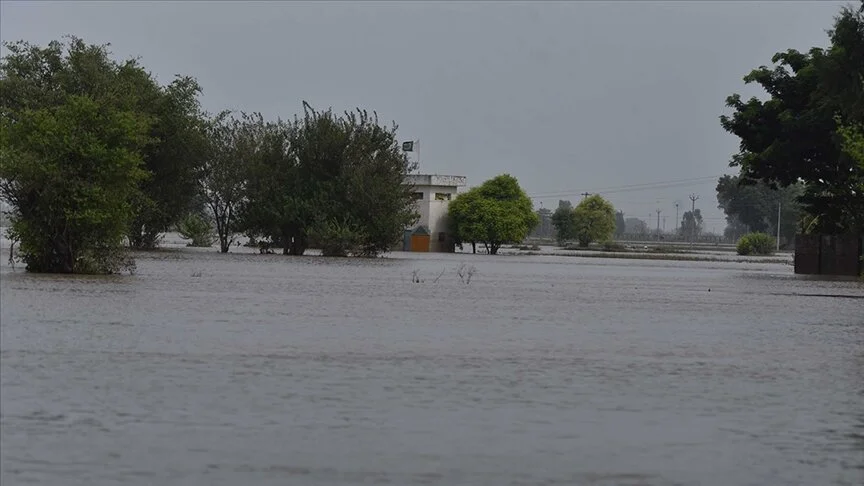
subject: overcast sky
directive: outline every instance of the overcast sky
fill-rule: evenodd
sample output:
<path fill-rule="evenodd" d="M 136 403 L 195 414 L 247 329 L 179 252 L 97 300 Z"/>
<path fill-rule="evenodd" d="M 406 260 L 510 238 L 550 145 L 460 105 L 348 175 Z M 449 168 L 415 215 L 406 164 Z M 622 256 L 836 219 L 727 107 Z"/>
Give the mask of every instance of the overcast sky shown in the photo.
<path fill-rule="evenodd" d="M 717 176 L 731 171 L 726 165 L 738 142 L 720 128 L 718 116 L 725 112 L 724 98 L 731 93 L 760 94 L 753 88 L 745 88 L 741 79 L 750 69 L 769 62 L 775 51 L 825 46 L 832 18 L 846 2 L 829 1 L 503 2 L 288 2 L 124 2 L 0 1 L 0 39 L 43 43 L 74 33 L 89 43 L 110 43 L 117 58 L 140 56 L 144 65 L 166 83 L 177 73 L 196 77 L 204 87 L 203 103 L 207 110 L 236 109 L 289 118 L 302 110 L 302 99 L 317 107 L 342 110 L 360 107 L 377 111 L 381 118 L 398 122 L 401 139 L 419 139 L 421 172 L 466 175 L 471 186 L 504 172 L 516 176 L 536 204 L 554 209 L 559 198 L 578 201 L 580 192 L 601 192 L 629 216 L 656 219 L 655 209 L 661 209 L 666 229 L 674 228 L 675 201 L 690 207 L 689 193 L 697 193 L 708 231 L 726 226 L 713 193 Z M 635 185 L 684 180 L 692 182 L 634 191 Z"/>

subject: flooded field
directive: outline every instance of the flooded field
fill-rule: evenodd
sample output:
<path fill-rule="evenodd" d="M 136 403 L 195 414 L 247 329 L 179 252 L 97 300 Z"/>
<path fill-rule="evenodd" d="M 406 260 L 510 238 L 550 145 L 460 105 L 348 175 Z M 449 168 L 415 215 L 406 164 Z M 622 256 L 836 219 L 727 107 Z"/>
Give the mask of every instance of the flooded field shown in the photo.
<path fill-rule="evenodd" d="M 352 484 L 531 485 L 860 485 L 864 479 L 864 288 L 860 282 L 800 279 L 784 264 L 615 260 L 548 256 L 396 255 L 378 260 L 346 260 L 186 250 L 139 254 L 136 276 L 78 277 L 28 275 L 5 264 L 0 269 L 0 414 L 0 482 L 4 485 L 347 485 Z"/>

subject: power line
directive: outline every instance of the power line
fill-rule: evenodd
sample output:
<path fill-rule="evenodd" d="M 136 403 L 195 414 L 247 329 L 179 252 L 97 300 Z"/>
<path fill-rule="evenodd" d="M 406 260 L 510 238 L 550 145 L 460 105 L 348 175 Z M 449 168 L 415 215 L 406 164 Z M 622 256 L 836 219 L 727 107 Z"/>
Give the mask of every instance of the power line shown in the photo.
<path fill-rule="evenodd" d="M 592 192 L 595 194 L 600 193 L 608 194 L 612 193 L 636 191 L 667 188 L 679 186 L 690 185 L 699 182 L 707 183 L 716 181 L 721 175 L 715 176 L 706 176 L 695 178 L 647 183 L 625 185 L 598 189 Z M 581 195 L 580 190 L 571 190 L 543 193 L 536 193 L 528 196 L 533 199 Z"/>

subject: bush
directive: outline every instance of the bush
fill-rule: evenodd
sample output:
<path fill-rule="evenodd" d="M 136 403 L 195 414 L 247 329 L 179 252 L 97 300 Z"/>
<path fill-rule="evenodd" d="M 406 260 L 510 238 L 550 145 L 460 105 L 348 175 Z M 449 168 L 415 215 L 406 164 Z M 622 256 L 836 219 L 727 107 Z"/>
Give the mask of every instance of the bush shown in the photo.
<path fill-rule="evenodd" d="M 216 236 L 210 222 L 201 216 L 196 214 L 189 214 L 177 226 L 178 232 L 182 238 L 192 240 L 187 246 L 196 247 L 211 247 L 216 241 Z"/>
<path fill-rule="evenodd" d="M 612 252 L 621 252 L 626 251 L 625 246 L 621 244 L 614 241 L 609 240 L 602 243 L 602 247 L 603 251 Z"/>
<path fill-rule="evenodd" d="M 323 256 L 338 257 L 346 257 L 350 255 L 355 255 L 366 256 L 363 245 L 366 238 L 365 234 L 355 225 L 351 224 L 347 218 L 342 221 L 331 220 L 315 225 L 310 233 L 310 240 L 314 246 L 318 246 L 321 250 Z"/>
<path fill-rule="evenodd" d="M 740 238 L 737 244 L 737 253 L 740 255 L 770 255 L 774 253 L 775 243 L 775 239 L 764 233 L 756 232 L 752 233 L 746 234 Z"/>

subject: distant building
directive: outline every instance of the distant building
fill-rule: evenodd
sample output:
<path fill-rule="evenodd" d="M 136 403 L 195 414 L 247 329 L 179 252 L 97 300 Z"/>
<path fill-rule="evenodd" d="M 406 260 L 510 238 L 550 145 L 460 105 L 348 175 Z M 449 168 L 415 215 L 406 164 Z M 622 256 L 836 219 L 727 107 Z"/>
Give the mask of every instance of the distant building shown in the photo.
<path fill-rule="evenodd" d="M 406 229 L 403 245 L 403 251 L 436 252 L 455 252 L 455 242 L 452 235 L 448 231 L 447 211 L 450 201 L 458 194 L 458 188 L 466 186 L 466 177 L 460 176 L 429 174 L 413 174 L 407 176 L 406 182 L 413 185 L 415 189 L 414 195 L 420 217 L 413 227 Z"/>

